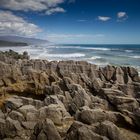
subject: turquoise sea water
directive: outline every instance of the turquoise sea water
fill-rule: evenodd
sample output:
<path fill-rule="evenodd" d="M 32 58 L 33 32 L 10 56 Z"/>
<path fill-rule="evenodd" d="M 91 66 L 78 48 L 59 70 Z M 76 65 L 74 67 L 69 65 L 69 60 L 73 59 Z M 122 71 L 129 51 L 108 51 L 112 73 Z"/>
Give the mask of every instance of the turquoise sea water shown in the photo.
<path fill-rule="evenodd" d="M 80 60 L 87 61 L 91 63 L 103 66 L 106 65 L 110 64 L 113 65 L 132 66 L 137 67 L 135 68 L 140 69 L 140 45 L 81 45 L 70 44 L 68 45 L 40 45 L 36 46 L 16 47 L 1 47 L 0 50 L 3 51 L 10 49 L 12 49 L 18 52 L 28 51 L 31 56 L 31 58 L 39 59 L 58 60 L 56 61 L 63 60 Z"/>

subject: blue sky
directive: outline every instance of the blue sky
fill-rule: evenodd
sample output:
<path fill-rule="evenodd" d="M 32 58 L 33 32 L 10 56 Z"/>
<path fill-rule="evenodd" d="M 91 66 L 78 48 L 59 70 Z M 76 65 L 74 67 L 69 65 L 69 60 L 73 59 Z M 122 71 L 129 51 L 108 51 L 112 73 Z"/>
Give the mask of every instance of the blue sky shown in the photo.
<path fill-rule="evenodd" d="M 16 35 L 34 37 L 46 39 L 52 42 L 59 43 L 67 43 L 74 44 L 72 43 L 85 44 L 140 44 L 140 0 L 36 0 L 38 1 L 32 0 L 28 0 L 28 2 L 25 0 L 21 1 L 13 0 L 0 0 L 0 34 L 3 35 L 9 34 L 12 35 Z"/>

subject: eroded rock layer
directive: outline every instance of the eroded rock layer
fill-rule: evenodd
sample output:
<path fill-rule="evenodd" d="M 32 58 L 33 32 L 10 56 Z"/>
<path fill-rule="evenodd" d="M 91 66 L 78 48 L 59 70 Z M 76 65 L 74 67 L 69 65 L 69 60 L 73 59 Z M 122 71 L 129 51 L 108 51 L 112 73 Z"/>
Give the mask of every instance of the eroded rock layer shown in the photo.
<path fill-rule="evenodd" d="M 58 62 L 54 61 L 50 62 L 46 60 L 31 60 L 26 52 L 21 55 L 12 51 L 7 52 L 0 52 L 0 130 L 0 139 L 5 140 L 80 140 L 140 140 L 140 78 L 136 69 L 129 67 L 123 67 L 107 66 L 103 68 L 86 62 L 80 61 L 77 62 L 73 61 L 62 61 Z"/>

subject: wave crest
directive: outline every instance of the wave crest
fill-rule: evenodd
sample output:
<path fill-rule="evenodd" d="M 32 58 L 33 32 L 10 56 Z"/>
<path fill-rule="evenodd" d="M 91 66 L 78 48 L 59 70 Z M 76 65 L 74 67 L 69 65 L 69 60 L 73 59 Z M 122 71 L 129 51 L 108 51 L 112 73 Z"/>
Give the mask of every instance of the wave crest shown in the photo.
<path fill-rule="evenodd" d="M 51 57 L 62 58 L 74 58 L 81 57 L 85 57 L 85 54 L 81 53 L 73 53 L 69 54 L 46 54 L 47 57 Z"/>
<path fill-rule="evenodd" d="M 99 56 L 92 56 L 90 59 L 94 60 L 103 58 Z"/>

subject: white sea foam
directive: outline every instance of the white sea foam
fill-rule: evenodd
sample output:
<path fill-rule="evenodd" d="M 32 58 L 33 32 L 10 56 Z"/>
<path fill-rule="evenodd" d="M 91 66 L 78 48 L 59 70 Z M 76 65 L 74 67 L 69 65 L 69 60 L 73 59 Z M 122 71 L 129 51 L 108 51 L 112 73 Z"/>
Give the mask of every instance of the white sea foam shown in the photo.
<path fill-rule="evenodd" d="M 111 64 L 108 62 L 100 62 L 88 61 L 90 63 L 100 66 L 105 66 Z"/>
<path fill-rule="evenodd" d="M 94 60 L 103 58 L 99 56 L 92 56 L 90 59 Z"/>
<path fill-rule="evenodd" d="M 125 50 L 125 52 L 129 52 L 127 53 L 134 52 L 131 50 Z"/>
<path fill-rule="evenodd" d="M 129 56 L 132 58 L 139 59 L 140 57 L 140 56 Z"/>
<path fill-rule="evenodd" d="M 74 46 L 51 46 L 47 47 L 47 48 L 51 47 L 49 48 L 67 48 L 65 49 L 71 48 L 75 48 L 89 50 L 96 50 L 107 51 L 112 50 L 110 48 L 106 48 L 96 47 L 88 47 Z"/>
<path fill-rule="evenodd" d="M 56 46 L 58 45 L 54 46 L 55 45 L 51 46 L 53 45 L 46 47 L 48 48 L 65 48 L 63 49 L 67 48 L 65 49 L 74 48 L 78 48 L 82 49 L 82 47 L 78 46 Z"/>
<path fill-rule="evenodd" d="M 48 58 L 47 59 L 57 58 L 61 59 L 62 58 L 78 58 L 83 57 L 86 55 L 82 53 L 77 53 L 63 54 L 50 54 L 46 52 L 42 53 L 36 58 L 44 59 Z"/>
<path fill-rule="evenodd" d="M 71 53 L 69 54 L 46 54 L 47 57 L 52 57 L 65 58 L 70 58 L 83 57 L 86 55 L 82 53 Z"/>
<path fill-rule="evenodd" d="M 91 50 L 89 49 L 93 50 L 106 51 L 112 50 L 108 48 L 101 48 L 95 47 L 97 48 L 93 47 L 94 48 L 87 47 L 82 48 L 80 49 L 87 49 Z"/>

